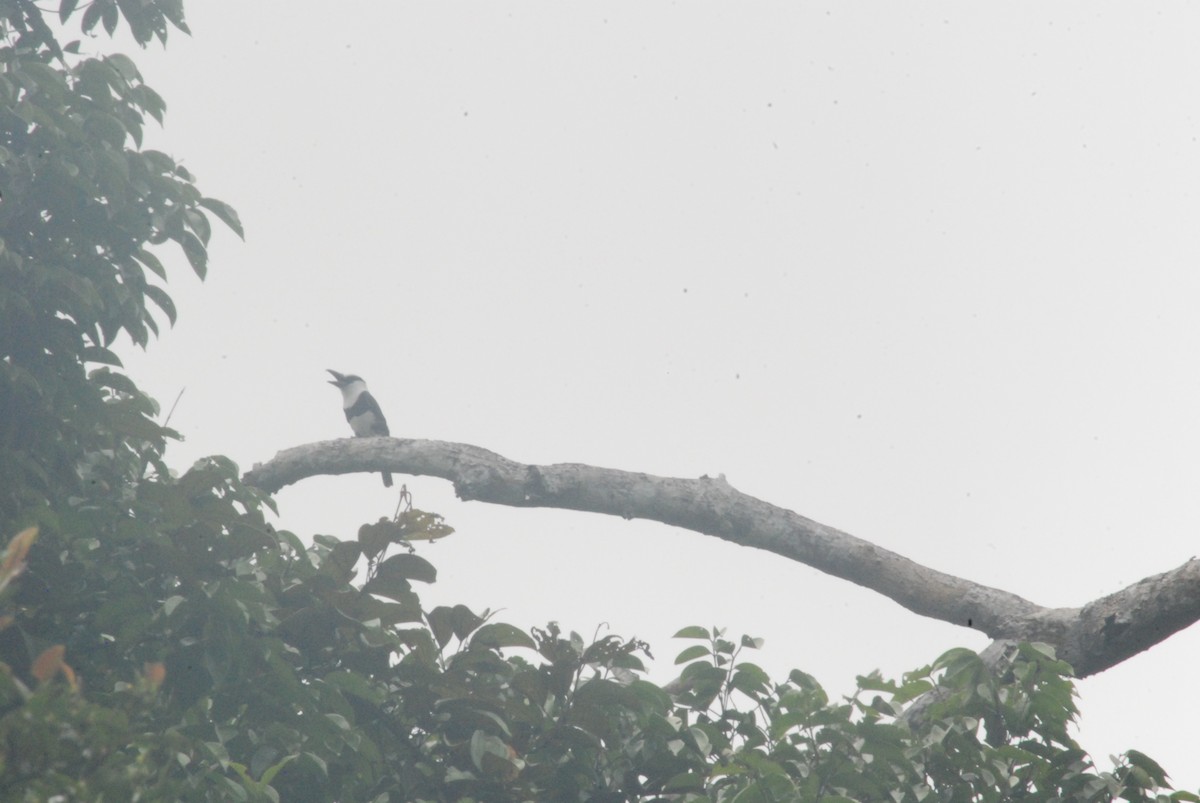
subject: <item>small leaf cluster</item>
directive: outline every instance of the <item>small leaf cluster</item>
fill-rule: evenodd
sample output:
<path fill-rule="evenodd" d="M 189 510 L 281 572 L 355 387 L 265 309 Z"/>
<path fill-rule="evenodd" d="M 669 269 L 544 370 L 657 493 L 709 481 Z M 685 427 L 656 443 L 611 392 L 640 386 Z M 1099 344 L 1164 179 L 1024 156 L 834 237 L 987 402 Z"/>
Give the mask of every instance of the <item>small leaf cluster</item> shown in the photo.
<path fill-rule="evenodd" d="M 680 678 L 666 688 L 676 690 L 676 714 L 692 736 L 686 745 L 704 756 L 706 766 L 671 780 L 668 788 L 690 799 L 728 801 L 809 800 L 850 801 L 1006 801 L 1010 800 L 1083 801 L 1200 800 L 1186 790 L 1172 793 L 1163 768 L 1135 750 L 1124 754 L 1110 772 L 1099 772 L 1067 731 L 1077 714 L 1070 667 L 1055 658 L 1051 647 L 1035 644 L 1014 645 L 998 666 L 989 666 L 973 651 L 956 649 L 894 683 L 875 674 L 858 678 L 858 692 L 840 701 L 831 701 L 814 678 L 795 669 L 783 683 L 773 684 L 756 664 L 737 660 L 744 649 L 758 649 L 762 641 L 745 637 L 735 644 L 717 628 L 688 627 L 676 636 L 701 641 L 678 654 L 677 662 L 686 664 Z"/>
<path fill-rule="evenodd" d="M 26 663 L 27 683 L 8 662 L 0 662 L 0 758 L 0 784 L 5 800 L 98 799 L 98 795 L 130 800 L 155 786 L 156 764 L 147 760 L 157 749 L 152 741 L 133 732 L 127 710 L 145 708 L 162 676 L 162 665 L 147 665 L 136 684 L 123 683 L 115 696 L 116 706 L 96 704 L 83 698 L 76 671 L 65 661 L 66 647 L 60 643 L 39 649 L 29 644 L 25 656 L 37 655 Z M 27 559 L 39 532 L 29 527 L 11 540 L 0 565 L 0 634 L 6 647 L 11 647 L 15 621 L 12 602 L 16 579 L 28 569 Z M 3 651 L 4 658 L 22 655 L 20 651 L 8 648 Z M 157 791 L 171 793 L 161 786 Z"/>
<path fill-rule="evenodd" d="M 190 34 L 184 18 L 183 0 L 153 0 L 136 3 L 123 2 L 119 0 L 91 0 L 82 4 L 81 30 L 85 33 L 91 33 L 99 23 L 110 37 L 115 32 L 123 18 L 135 40 L 143 47 L 156 38 L 165 46 L 170 26 Z M 60 22 L 65 23 L 80 10 L 80 0 L 60 0 L 58 14 Z"/>

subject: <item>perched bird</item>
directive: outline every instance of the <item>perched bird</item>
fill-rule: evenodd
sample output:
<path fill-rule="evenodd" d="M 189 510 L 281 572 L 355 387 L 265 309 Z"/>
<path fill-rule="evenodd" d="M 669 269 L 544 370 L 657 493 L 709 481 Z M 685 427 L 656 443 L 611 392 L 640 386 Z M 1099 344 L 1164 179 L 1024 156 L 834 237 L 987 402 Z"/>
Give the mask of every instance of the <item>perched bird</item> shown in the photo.
<path fill-rule="evenodd" d="M 344 413 L 356 437 L 389 436 L 389 430 L 386 420 L 378 403 L 367 389 L 366 384 L 362 378 L 354 374 L 345 375 L 330 369 L 326 370 L 335 378 L 328 383 L 337 387 L 342 393 Z M 385 487 L 392 487 L 392 476 L 390 472 L 384 471 L 382 475 Z"/>

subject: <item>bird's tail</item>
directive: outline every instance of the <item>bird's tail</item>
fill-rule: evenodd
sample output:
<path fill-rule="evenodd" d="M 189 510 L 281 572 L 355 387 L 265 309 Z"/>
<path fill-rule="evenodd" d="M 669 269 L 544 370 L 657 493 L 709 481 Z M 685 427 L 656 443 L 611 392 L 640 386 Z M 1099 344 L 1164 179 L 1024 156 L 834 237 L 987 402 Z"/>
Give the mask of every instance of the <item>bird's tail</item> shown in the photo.
<path fill-rule="evenodd" d="M 392 487 L 393 484 L 392 475 L 390 472 L 382 472 L 383 483 L 385 487 Z"/>

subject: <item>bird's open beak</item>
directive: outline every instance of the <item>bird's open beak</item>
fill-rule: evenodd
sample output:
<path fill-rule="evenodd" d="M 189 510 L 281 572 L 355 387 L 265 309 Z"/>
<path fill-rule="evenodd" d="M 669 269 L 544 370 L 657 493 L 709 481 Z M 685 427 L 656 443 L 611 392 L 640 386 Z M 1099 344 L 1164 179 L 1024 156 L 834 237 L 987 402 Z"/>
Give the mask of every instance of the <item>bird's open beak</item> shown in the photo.
<path fill-rule="evenodd" d="M 334 379 L 328 381 L 328 384 L 338 385 L 344 379 L 344 375 L 343 375 L 338 372 L 331 369 L 326 369 L 328 373 L 334 376 Z"/>

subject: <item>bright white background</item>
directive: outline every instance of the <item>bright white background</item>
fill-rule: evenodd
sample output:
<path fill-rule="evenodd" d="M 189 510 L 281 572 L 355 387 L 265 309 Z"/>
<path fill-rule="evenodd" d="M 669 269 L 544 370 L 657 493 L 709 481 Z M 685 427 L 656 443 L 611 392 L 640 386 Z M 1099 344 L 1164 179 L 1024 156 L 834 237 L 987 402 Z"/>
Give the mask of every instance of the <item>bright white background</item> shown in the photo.
<path fill-rule="evenodd" d="M 931 566 L 1056 606 L 1074 606 L 1181 563 L 1196 553 L 1200 388 L 1196 364 L 1200 198 L 1200 52 L 1194 45 L 1200 10 L 1190 4 L 878 3 L 353 3 L 209 0 L 189 4 L 194 39 L 174 35 L 167 53 L 131 53 L 169 104 L 167 129 L 152 139 L 194 171 L 205 191 L 239 208 L 248 241 L 218 232 L 206 284 L 179 268 L 169 288 L 182 311 L 179 327 L 129 363 L 132 375 L 166 407 L 186 388 L 171 423 L 188 436 L 170 455 L 180 470 L 203 454 L 226 453 L 246 468 L 286 447 L 348 434 L 326 367 L 365 376 L 398 435 L 469 442 L 526 462 L 580 462 L 667 475 L 725 474 L 738 489 L 848 531 Z M 786 560 L 656 524 L 565 512 L 517 510 L 459 503 L 443 481 L 403 477 L 421 508 L 443 513 L 458 533 L 422 550 L 441 570 L 426 603 L 462 601 L 526 627 L 555 619 L 590 638 L 599 626 L 653 643 L 659 682 L 673 677 L 671 633 L 686 624 L 718 625 L 767 638 L 757 660 L 777 675 L 802 667 L 839 694 L 874 667 L 894 676 L 955 646 L 984 647 L 982 635 L 915 616 L 882 597 Z M 1134 747 L 1161 761 L 1179 784 L 1198 788 L 1195 679 L 1200 645 L 1195 627 L 1081 685 L 1081 740 L 1105 769 L 1108 754 Z M 353 537 L 359 523 L 391 514 L 396 496 L 367 475 L 309 480 L 278 495 L 284 528 Z"/>

